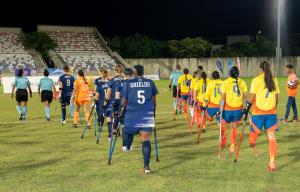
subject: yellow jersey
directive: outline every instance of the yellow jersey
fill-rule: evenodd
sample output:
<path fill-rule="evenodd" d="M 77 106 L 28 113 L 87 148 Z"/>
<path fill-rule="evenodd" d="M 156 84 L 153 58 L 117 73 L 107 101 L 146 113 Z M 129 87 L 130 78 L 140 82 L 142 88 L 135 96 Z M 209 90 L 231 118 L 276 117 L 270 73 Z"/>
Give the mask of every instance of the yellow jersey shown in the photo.
<path fill-rule="evenodd" d="M 242 109 L 243 105 L 244 94 L 247 93 L 247 85 L 243 79 L 238 78 L 236 83 L 236 79 L 230 77 L 222 83 L 221 88 L 221 94 L 225 94 L 225 96 L 226 96 L 224 109 L 227 110 L 233 110 Z"/>
<path fill-rule="evenodd" d="M 220 92 L 221 86 L 223 81 L 219 79 L 215 80 L 211 80 L 207 85 L 207 88 L 205 94 L 205 106 L 208 105 L 208 107 L 219 107 L 219 105 L 221 98 L 221 90 Z"/>
<path fill-rule="evenodd" d="M 197 76 L 195 79 L 194 77 L 191 81 L 190 89 L 193 91 L 195 88 L 195 84 L 196 84 L 198 80 Z"/>
<path fill-rule="evenodd" d="M 276 114 L 276 95 L 280 93 L 279 87 L 278 83 L 277 78 L 273 78 L 275 85 L 275 91 L 271 92 L 269 92 L 265 84 L 264 79 L 265 75 L 264 74 L 260 74 L 260 75 L 253 79 L 251 84 L 250 93 L 255 94 L 255 99 L 253 103 L 253 106 L 252 111 L 253 115 L 262 114 Z"/>
<path fill-rule="evenodd" d="M 206 82 L 205 84 L 203 79 L 198 80 L 196 84 L 195 83 L 195 87 L 194 91 L 198 94 L 196 96 L 196 100 L 199 102 L 204 103 L 206 89 L 208 84 L 210 80 L 207 77 Z"/>
<path fill-rule="evenodd" d="M 181 96 L 182 95 L 188 95 L 190 90 L 189 88 L 189 84 L 188 86 L 189 82 L 194 78 L 189 74 L 186 75 L 184 74 L 180 76 L 178 80 L 178 85 L 180 85 Z"/>

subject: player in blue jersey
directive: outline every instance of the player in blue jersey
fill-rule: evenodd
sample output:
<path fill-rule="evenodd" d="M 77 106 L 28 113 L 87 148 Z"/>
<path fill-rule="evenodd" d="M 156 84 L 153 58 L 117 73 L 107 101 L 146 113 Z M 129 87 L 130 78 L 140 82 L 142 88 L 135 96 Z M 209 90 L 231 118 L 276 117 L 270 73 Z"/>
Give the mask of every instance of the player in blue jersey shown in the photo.
<path fill-rule="evenodd" d="M 12 93 L 11 97 L 13 98 L 15 89 L 16 89 L 16 98 L 17 104 L 16 108 L 18 113 L 19 113 L 19 120 L 23 120 L 26 119 L 27 111 L 28 93 L 29 90 L 30 97 L 32 97 L 32 92 L 28 78 L 23 76 L 24 71 L 22 70 L 24 69 L 19 69 L 17 76 L 15 79 L 14 83 L 12 85 Z M 23 103 L 23 108 L 22 106 Z M 27 90 L 28 88 L 28 91 Z"/>
<path fill-rule="evenodd" d="M 132 79 L 133 73 L 132 69 L 130 68 L 125 68 L 124 71 L 124 76 L 125 74 L 124 80 L 123 80 L 117 85 L 116 90 L 115 97 L 115 101 L 120 100 L 121 100 L 124 94 L 124 87 L 127 83 L 128 81 Z M 131 146 L 128 150 L 124 141 L 127 139 L 123 137 L 127 135 L 123 133 L 122 132 L 123 140 L 122 151 L 127 152 L 131 150 L 132 148 Z M 121 109 L 121 102 L 115 102 L 114 104 L 114 108 L 118 110 L 119 113 Z M 123 124 L 125 123 L 123 122 L 119 122 Z"/>
<path fill-rule="evenodd" d="M 101 77 L 100 77 L 95 80 L 96 89 L 95 90 L 95 94 L 96 110 L 98 118 L 98 125 L 100 126 L 104 120 L 104 116 L 108 116 L 106 114 L 106 103 L 108 102 L 106 99 L 107 92 L 109 80 L 108 77 L 108 71 L 105 69 L 103 69 L 99 72 L 101 73 Z M 108 129 L 108 137 L 110 140 L 111 130 L 111 129 Z"/>
<path fill-rule="evenodd" d="M 59 77 L 59 82 L 58 80 L 59 85 L 60 95 L 60 99 L 62 115 L 61 122 L 63 126 L 66 122 L 66 106 L 69 105 L 69 109 L 72 119 L 73 117 L 73 108 L 70 103 L 72 94 L 73 93 L 75 77 L 71 75 L 70 70 L 70 68 L 66 64 L 63 68 L 65 74 Z"/>
<path fill-rule="evenodd" d="M 107 123 L 108 129 L 112 129 L 113 133 L 116 133 L 116 130 L 118 125 L 118 121 L 117 110 L 115 111 L 113 107 L 113 104 L 119 101 L 115 101 L 115 92 L 118 82 L 119 84 L 122 79 L 123 81 L 123 77 L 122 75 L 123 69 L 122 65 L 117 65 L 115 69 L 116 73 L 116 75 L 112 78 L 109 81 L 109 83 L 107 91 L 107 98 L 105 99 L 109 100 L 107 107 Z"/>
<path fill-rule="evenodd" d="M 47 69 L 45 69 L 44 74 L 44 78 L 40 79 L 40 81 L 38 87 L 38 93 L 41 98 L 41 102 L 43 102 L 45 107 L 45 110 L 46 118 L 49 122 L 50 120 L 50 105 L 53 99 L 53 95 L 56 95 L 56 91 L 55 86 L 53 80 L 48 77 L 49 75 L 49 73 Z"/>
<path fill-rule="evenodd" d="M 158 93 L 156 86 L 152 80 L 143 78 L 144 70 L 143 66 L 139 65 L 135 65 L 133 70 L 135 75 L 133 79 L 129 80 L 124 87 L 122 102 L 122 107 L 120 115 L 120 120 L 124 119 L 123 135 L 125 133 L 125 144 L 129 150 L 133 140 L 133 135 L 139 134 L 142 144 L 142 150 L 144 161 L 144 172 L 149 175 L 150 169 L 149 165 L 150 161 L 151 151 L 150 137 L 151 137 L 152 130 L 155 126 L 155 122 L 154 117 L 156 102 L 156 96 Z"/>

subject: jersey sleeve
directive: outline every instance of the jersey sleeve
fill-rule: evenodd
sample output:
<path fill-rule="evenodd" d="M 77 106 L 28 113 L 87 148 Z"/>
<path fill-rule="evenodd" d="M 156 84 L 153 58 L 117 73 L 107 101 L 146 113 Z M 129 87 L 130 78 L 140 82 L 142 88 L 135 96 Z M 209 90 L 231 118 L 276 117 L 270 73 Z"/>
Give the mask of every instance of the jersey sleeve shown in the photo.
<path fill-rule="evenodd" d="M 157 95 L 158 93 L 158 91 L 154 82 L 153 81 L 151 82 L 152 86 L 152 97 Z"/>
<path fill-rule="evenodd" d="M 128 100 L 128 89 L 129 83 L 126 83 L 123 87 L 123 98 L 124 98 Z"/>
<path fill-rule="evenodd" d="M 109 79 L 108 87 L 112 89 L 113 89 L 113 82 L 114 82 L 112 78 L 110 81 Z"/>
<path fill-rule="evenodd" d="M 173 78 L 173 73 L 171 73 L 170 78 L 171 81 Z"/>
<path fill-rule="evenodd" d="M 258 87 L 257 84 L 257 80 L 255 79 L 253 79 L 251 84 L 250 93 L 253 94 L 257 94 Z"/>
<path fill-rule="evenodd" d="M 226 92 L 225 82 L 222 82 L 220 89 L 221 94 L 225 94 Z"/>
<path fill-rule="evenodd" d="M 58 82 L 62 82 L 62 76 L 60 76 L 58 80 Z"/>
<path fill-rule="evenodd" d="M 245 81 L 241 81 L 244 83 L 242 83 L 243 87 L 242 85 L 242 91 L 243 93 L 247 93 L 248 92 L 248 88 L 247 85 Z"/>
<path fill-rule="evenodd" d="M 291 76 L 291 80 L 293 81 L 297 81 L 298 79 L 295 73 L 294 72 Z"/>

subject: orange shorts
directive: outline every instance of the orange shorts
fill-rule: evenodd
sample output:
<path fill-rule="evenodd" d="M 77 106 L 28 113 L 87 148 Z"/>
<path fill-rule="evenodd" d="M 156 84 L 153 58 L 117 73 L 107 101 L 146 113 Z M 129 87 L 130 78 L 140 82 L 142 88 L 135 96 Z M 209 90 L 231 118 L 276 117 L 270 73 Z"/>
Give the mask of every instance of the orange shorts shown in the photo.
<path fill-rule="evenodd" d="M 79 106 L 85 105 L 90 103 L 90 101 L 88 100 L 74 100 L 74 104 L 77 105 L 81 105 Z"/>

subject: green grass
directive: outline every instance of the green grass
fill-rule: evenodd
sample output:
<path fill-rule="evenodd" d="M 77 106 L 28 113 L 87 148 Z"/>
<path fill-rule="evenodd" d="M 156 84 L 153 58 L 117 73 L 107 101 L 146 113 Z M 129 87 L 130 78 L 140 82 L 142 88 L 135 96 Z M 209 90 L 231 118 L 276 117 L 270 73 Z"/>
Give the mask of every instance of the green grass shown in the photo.
<path fill-rule="evenodd" d="M 135 139 L 133 152 L 127 153 L 121 152 L 121 140 L 118 140 L 116 149 L 113 158 L 112 165 L 107 166 L 108 153 L 107 130 L 105 129 L 101 137 L 100 145 L 96 145 L 93 133 L 89 130 L 83 144 L 80 138 L 82 127 L 75 129 L 70 128 L 72 122 L 63 127 L 59 124 L 60 112 L 58 101 L 53 103 L 52 110 L 52 119 L 50 123 L 45 121 L 43 107 L 36 94 L 30 101 L 29 108 L 29 118 L 25 121 L 18 121 L 14 100 L 10 99 L 9 95 L 0 93 L 0 103 L 0 191 L 80 191 L 164 191 L 255 191 L 299 191 L 300 185 L 300 139 L 299 124 L 292 123 L 284 125 L 280 125 L 281 131 L 277 133 L 278 146 L 277 161 L 278 172 L 272 174 L 267 171 L 267 164 L 269 160 L 268 145 L 266 135 L 261 135 L 258 142 L 259 156 L 256 160 L 253 153 L 248 146 L 248 134 L 249 126 L 241 149 L 238 164 L 233 164 L 233 155 L 226 152 L 222 160 L 218 160 L 218 129 L 214 122 L 213 128 L 202 136 L 202 144 L 194 144 L 197 138 L 196 127 L 192 136 L 188 134 L 186 123 L 181 115 L 177 121 L 171 121 L 171 94 L 167 88 L 167 81 L 156 82 L 159 89 L 157 122 L 160 162 L 155 162 L 154 144 L 152 150 L 151 175 L 147 176 L 142 174 L 143 161 L 138 138 Z M 285 79 L 280 79 L 281 90 L 279 106 L 279 117 L 283 116 L 285 108 L 286 96 L 284 85 Z M 251 79 L 247 79 L 248 85 Z"/>

